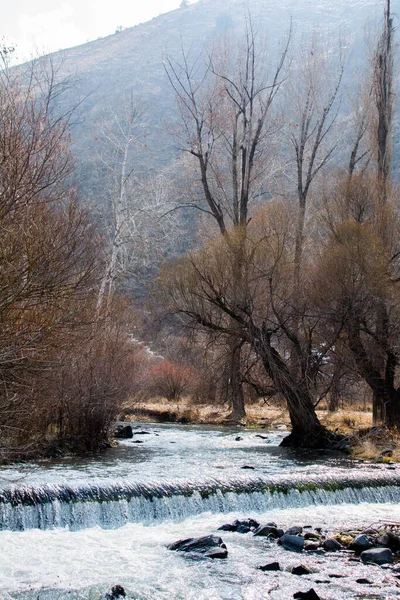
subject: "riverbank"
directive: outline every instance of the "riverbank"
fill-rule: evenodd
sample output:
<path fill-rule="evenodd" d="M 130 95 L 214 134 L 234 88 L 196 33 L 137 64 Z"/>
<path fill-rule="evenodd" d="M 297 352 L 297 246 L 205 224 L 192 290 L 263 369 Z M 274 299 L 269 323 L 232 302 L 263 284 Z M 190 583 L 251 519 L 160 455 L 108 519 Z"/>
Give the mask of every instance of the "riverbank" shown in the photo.
<path fill-rule="evenodd" d="M 400 462 L 400 440 L 398 434 L 388 431 L 385 427 L 372 428 L 372 410 L 346 408 L 332 412 L 323 407 L 316 411 L 320 422 L 330 430 L 349 436 L 351 440 L 351 453 L 354 458 L 385 463 L 394 462 Z M 121 418 L 126 421 L 134 422 L 138 421 L 143 422 L 176 423 L 204 425 L 223 425 L 230 424 L 228 407 L 211 405 L 195 405 L 187 401 L 173 402 L 160 398 L 151 401 L 141 402 L 130 401 L 125 406 Z M 246 407 L 246 416 L 237 426 L 249 429 L 256 428 L 269 429 L 290 430 L 290 422 L 288 413 L 285 407 L 278 405 L 268 405 L 255 403 Z"/>

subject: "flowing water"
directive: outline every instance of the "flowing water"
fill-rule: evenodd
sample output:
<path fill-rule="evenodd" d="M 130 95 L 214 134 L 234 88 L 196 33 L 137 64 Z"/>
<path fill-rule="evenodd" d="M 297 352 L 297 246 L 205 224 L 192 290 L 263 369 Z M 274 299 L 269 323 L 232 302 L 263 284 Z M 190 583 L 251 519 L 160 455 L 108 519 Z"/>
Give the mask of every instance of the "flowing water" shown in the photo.
<path fill-rule="evenodd" d="M 313 588 L 326 600 L 353 598 L 400 598 L 400 588 L 389 570 L 353 562 L 350 555 L 304 556 L 295 555 L 251 534 L 220 532 L 229 550 L 228 560 L 196 560 L 192 557 L 169 551 L 166 545 L 181 538 L 215 534 L 219 526 L 238 518 L 254 517 L 262 523 L 273 520 L 284 528 L 294 524 L 309 525 L 326 529 L 363 527 L 375 522 L 400 521 L 400 467 L 358 463 L 336 454 L 301 452 L 280 448 L 279 443 L 285 433 L 207 427 L 145 424 L 137 428 L 134 437 L 101 455 L 82 460 L 70 459 L 18 465 L 0 470 L 0 599 L 53 600 L 65 598 L 95 600 L 114 584 L 123 584 L 129 597 L 137 599 L 256 600 L 267 598 L 287 600 L 297 591 Z M 256 567 L 277 559 L 285 570 L 304 561 L 315 572 L 300 578 L 285 571 L 264 573 Z M 359 577 L 366 577 L 372 582 L 368 587 L 355 583 Z"/>

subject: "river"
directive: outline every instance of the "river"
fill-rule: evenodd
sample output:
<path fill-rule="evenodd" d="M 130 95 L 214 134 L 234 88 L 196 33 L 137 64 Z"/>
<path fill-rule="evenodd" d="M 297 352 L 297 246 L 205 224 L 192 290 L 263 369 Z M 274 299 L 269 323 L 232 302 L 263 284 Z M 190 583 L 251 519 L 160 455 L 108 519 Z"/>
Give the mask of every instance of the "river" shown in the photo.
<path fill-rule="evenodd" d="M 216 534 L 219 526 L 239 518 L 254 517 L 260 522 L 275 521 L 284 528 L 297 524 L 327 529 L 363 527 L 376 522 L 400 521 L 400 470 L 397 466 L 377 465 L 356 462 L 337 454 L 321 452 L 301 452 L 278 447 L 285 431 L 170 425 L 135 424 L 134 437 L 99 455 L 79 460 L 73 457 L 1 468 L 0 474 L 0 600 L 57 600 L 66 598 L 96 600 L 114 584 L 124 585 L 128 597 L 137 600 L 260 600 L 265 598 L 289 600 L 296 591 L 314 588 L 324 600 L 340 600 L 350 598 L 400 598 L 400 591 L 389 571 L 376 566 L 365 566 L 341 555 L 313 556 L 296 555 L 251 534 L 219 532 L 230 551 L 226 560 L 197 560 L 185 555 L 169 551 L 166 546 L 180 538 Z M 300 577 L 289 573 L 290 567 L 306 562 L 313 574 Z M 284 571 L 266 573 L 256 567 L 278 559 Z M 355 583 L 359 577 L 366 577 L 372 582 L 368 587 Z"/>

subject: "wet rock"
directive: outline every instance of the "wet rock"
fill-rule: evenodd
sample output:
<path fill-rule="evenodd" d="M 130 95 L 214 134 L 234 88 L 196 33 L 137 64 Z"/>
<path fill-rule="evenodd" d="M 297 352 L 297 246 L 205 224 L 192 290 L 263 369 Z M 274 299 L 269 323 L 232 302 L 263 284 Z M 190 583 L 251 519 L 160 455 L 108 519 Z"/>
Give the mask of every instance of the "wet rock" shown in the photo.
<path fill-rule="evenodd" d="M 301 552 L 304 547 L 304 538 L 296 535 L 284 534 L 279 540 L 279 542 L 285 549 L 293 551 Z"/>
<path fill-rule="evenodd" d="M 207 554 L 211 549 L 221 548 L 226 549 L 226 546 L 221 538 L 218 536 L 209 535 L 198 538 L 192 538 L 182 539 L 175 542 L 167 546 L 168 549 L 173 551 L 188 552 L 194 552 L 202 554 Z"/>
<path fill-rule="evenodd" d="M 282 529 L 278 529 L 276 526 L 272 525 L 265 525 L 263 526 L 259 526 L 254 532 L 254 536 L 260 536 L 276 538 L 281 538 L 284 534 L 283 530 Z"/>
<path fill-rule="evenodd" d="M 391 532 L 386 532 L 385 534 L 377 537 L 376 539 L 376 543 L 381 546 L 389 547 L 393 552 L 396 552 L 400 550 L 400 537 L 396 535 Z"/>
<path fill-rule="evenodd" d="M 255 468 L 255 467 L 247 465 L 245 465 L 240 468 L 242 469 L 247 469 L 254 470 Z"/>
<path fill-rule="evenodd" d="M 374 548 L 365 551 L 361 553 L 361 560 L 365 563 L 372 563 L 380 565 L 393 562 L 393 555 L 392 551 L 388 548 Z"/>
<path fill-rule="evenodd" d="M 357 536 L 356 537 L 351 544 L 350 543 L 349 549 L 353 550 L 358 553 L 360 553 L 371 548 L 372 545 L 370 539 L 365 534 L 361 534 Z"/>
<path fill-rule="evenodd" d="M 119 439 L 129 439 L 133 437 L 133 431 L 131 425 L 120 425 L 114 430 L 113 437 Z"/>
<path fill-rule="evenodd" d="M 225 524 L 218 528 L 218 530 L 242 533 L 247 533 L 251 531 L 257 530 L 260 526 L 259 522 L 254 519 L 249 518 L 244 520 L 236 520 L 231 524 Z"/>
<path fill-rule="evenodd" d="M 150 435 L 150 432 L 148 431 L 144 431 L 144 430 L 142 431 L 135 431 L 133 432 L 133 436 L 138 435 Z"/>
<path fill-rule="evenodd" d="M 268 436 L 263 435 L 259 434 L 256 434 L 255 437 L 260 438 L 266 440 L 264 439 L 268 439 Z"/>
<path fill-rule="evenodd" d="M 307 566 L 302 564 L 297 566 L 296 566 L 291 569 L 291 573 L 295 575 L 300 575 L 298 576 L 310 574 L 312 573 L 312 570 Z"/>
<path fill-rule="evenodd" d="M 133 440 L 132 443 L 140 444 L 145 443 L 141 440 Z"/>
<path fill-rule="evenodd" d="M 304 550 L 309 551 L 314 551 L 318 550 L 320 546 L 319 542 L 306 542 L 304 546 Z"/>
<path fill-rule="evenodd" d="M 123 587 L 119 585 L 116 585 L 112 587 L 112 589 L 103 596 L 103 600 L 117 600 L 115 599 L 126 597 L 126 593 Z"/>
<path fill-rule="evenodd" d="M 388 534 L 385 534 L 378 536 L 375 541 L 379 546 L 388 547 L 390 546 L 390 538 Z"/>
<path fill-rule="evenodd" d="M 217 548 L 211 549 L 204 553 L 204 556 L 208 557 L 212 559 L 223 559 L 227 558 L 228 554 L 228 552 L 226 548 L 219 547 Z"/>
<path fill-rule="evenodd" d="M 306 592 L 301 592 L 301 591 L 294 594 L 293 597 L 294 599 L 311 600 L 321 600 L 320 596 L 317 594 L 313 588 L 312 588 Z"/>
<path fill-rule="evenodd" d="M 356 580 L 356 583 L 361 584 L 371 584 L 373 583 L 369 580 L 365 578 L 360 578 Z"/>
<path fill-rule="evenodd" d="M 281 569 L 279 562 L 273 562 L 257 568 L 260 570 L 263 571 L 280 571 Z"/>
<path fill-rule="evenodd" d="M 312 532 L 306 532 L 303 537 L 304 537 L 305 540 L 310 540 L 319 541 L 320 539 L 320 535 L 316 533 Z"/>
<path fill-rule="evenodd" d="M 241 441 L 244 439 L 242 437 L 238 436 L 235 438 L 235 441 Z"/>
<path fill-rule="evenodd" d="M 298 535 L 302 534 L 303 528 L 299 526 L 292 526 L 287 530 L 285 531 L 285 535 Z"/>
<path fill-rule="evenodd" d="M 332 552 L 337 551 L 342 549 L 342 545 L 336 539 L 332 538 L 328 538 L 322 543 L 324 550 Z"/>
<path fill-rule="evenodd" d="M 333 574 L 335 573 L 327 575 L 331 578 L 336 579 L 344 578 L 346 576 L 342 574 Z"/>

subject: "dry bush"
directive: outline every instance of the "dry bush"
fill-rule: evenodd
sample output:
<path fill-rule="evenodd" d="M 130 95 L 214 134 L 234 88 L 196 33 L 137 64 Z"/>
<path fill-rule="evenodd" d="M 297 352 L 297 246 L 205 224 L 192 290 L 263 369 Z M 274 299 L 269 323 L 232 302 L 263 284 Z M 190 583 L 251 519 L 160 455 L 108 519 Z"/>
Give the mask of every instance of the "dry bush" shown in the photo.
<path fill-rule="evenodd" d="M 194 375 L 191 369 L 185 365 L 180 363 L 173 363 L 168 360 L 163 360 L 150 368 L 147 374 L 148 383 L 147 388 L 150 394 L 164 397 L 171 401 L 176 400 L 180 400 L 187 390 Z"/>

